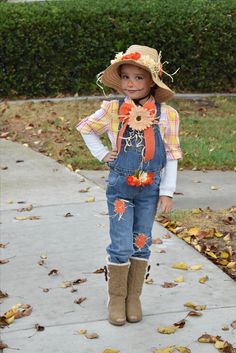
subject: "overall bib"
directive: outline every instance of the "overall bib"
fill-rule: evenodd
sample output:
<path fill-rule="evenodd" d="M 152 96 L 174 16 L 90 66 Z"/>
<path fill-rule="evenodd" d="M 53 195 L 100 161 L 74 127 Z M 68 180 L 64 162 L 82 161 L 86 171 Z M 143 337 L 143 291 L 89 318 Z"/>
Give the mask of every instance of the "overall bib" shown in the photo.
<path fill-rule="evenodd" d="M 155 151 L 153 159 L 145 162 L 143 156 L 143 144 L 137 143 L 137 139 L 133 138 L 127 147 L 124 140 L 129 137 L 132 130 L 128 125 L 124 133 L 120 152 L 115 160 L 109 163 L 110 170 L 108 178 L 107 189 L 106 191 L 110 224 L 110 236 L 111 242 L 107 248 L 108 258 L 110 262 L 118 264 L 127 263 L 130 257 L 146 259 L 150 258 L 150 247 L 152 243 L 152 229 L 156 213 L 159 196 L 160 174 L 162 169 L 166 163 L 166 154 L 164 144 L 162 140 L 158 124 L 153 124 L 155 139 Z M 155 173 L 152 184 L 137 187 L 127 184 L 127 176 L 132 176 L 138 170 Z M 156 105 L 157 111 L 157 122 L 161 112 L 161 106 L 158 102 Z M 120 123 L 119 129 L 122 127 Z"/>

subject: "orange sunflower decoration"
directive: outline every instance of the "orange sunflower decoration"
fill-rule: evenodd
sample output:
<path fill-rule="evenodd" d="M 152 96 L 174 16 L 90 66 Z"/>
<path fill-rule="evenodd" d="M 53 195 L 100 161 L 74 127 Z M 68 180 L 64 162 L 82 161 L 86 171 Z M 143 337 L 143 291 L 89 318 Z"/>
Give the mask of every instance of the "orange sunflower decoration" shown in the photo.
<path fill-rule="evenodd" d="M 129 118 L 128 125 L 134 130 L 143 131 L 147 128 L 151 126 L 155 120 L 155 114 L 151 115 L 149 110 L 146 109 L 141 106 L 133 106 L 129 113 Z"/>

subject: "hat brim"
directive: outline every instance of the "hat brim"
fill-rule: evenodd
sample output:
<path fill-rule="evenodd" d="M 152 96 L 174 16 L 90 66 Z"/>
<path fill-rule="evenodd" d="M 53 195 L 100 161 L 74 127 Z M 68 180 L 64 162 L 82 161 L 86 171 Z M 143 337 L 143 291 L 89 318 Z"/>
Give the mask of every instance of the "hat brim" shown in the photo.
<path fill-rule="evenodd" d="M 154 77 L 153 77 L 152 73 L 148 68 L 147 66 L 137 63 L 135 60 L 129 59 L 125 60 L 123 60 L 112 64 L 106 69 L 104 71 L 101 77 L 101 82 L 108 87 L 112 88 L 123 94 L 124 94 L 121 87 L 121 79 L 119 75 L 118 70 L 119 66 L 126 64 L 129 64 L 137 66 L 149 72 L 150 72 L 153 81 L 157 86 L 154 97 L 157 102 L 164 102 L 174 97 L 174 93 L 168 86 L 163 83 L 158 76 Z"/>

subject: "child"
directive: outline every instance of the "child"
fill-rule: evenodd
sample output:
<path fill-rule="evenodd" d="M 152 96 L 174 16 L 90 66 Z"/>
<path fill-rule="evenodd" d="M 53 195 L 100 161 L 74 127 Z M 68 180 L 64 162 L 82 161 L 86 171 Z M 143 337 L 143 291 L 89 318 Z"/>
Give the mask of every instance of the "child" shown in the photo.
<path fill-rule="evenodd" d="M 118 53 L 107 69 L 97 76 L 99 81 L 125 95 L 125 99 L 119 100 L 104 101 L 100 109 L 90 116 L 82 120 L 77 126 L 92 154 L 101 161 L 107 163 L 110 169 L 106 194 L 109 213 L 111 242 L 107 248 L 108 258 L 108 284 L 109 302 L 108 307 L 110 324 L 123 325 L 126 320 L 130 322 L 139 322 L 142 318 L 141 302 L 139 298 L 141 294 L 152 242 L 151 232 L 157 208 L 164 212 L 170 211 L 172 204 L 172 198 L 176 187 L 177 161 L 182 156 L 178 137 L 179 120 L 178 113 L 171 107 L 162 103 L 174 96 L 173 92 L 159 79 L 163 73 L 160 57 L 155 49 L 144 46 L 133 45 L 124 53 Z M 112 145 L 111 152 L 103 145 L 99 137 L 102 133 L 107 133 Z"/>

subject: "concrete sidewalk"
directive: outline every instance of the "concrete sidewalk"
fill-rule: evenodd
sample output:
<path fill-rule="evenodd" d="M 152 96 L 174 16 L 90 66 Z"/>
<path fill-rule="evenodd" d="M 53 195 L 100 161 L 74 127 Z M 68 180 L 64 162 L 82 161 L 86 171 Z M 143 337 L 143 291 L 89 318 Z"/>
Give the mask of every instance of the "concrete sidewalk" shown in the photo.
<path fill-rule="evenodd" d="M 152 245 L 151 274 L 154 284 L 145 284 L 142 297 L 144 317 L 142 322 L 118 327 L 110 325 L 107 320 L 107 302 L 106 285 L 103 274 L 93 274 L 95 270 L 104 266 L 105 248 L 109 240 L 108 233 L 108 220 L 104 190 L 100 185 L 104 186 L 103 175 L 92 176 L 83 171 L 87 178 L 72 172 L 54 161 L 19 144 L 4 140 L 0 142 L 1 152 L 1 243 L 8 243 L 7 248 L 1 248 L 1 259 L 9 258 L 9 262 L 1 266 L 1 290 L 8 293 L 9 297 L 2 300 L 1 315 L 17 303 L 30 304 L 33 308 L 32 315 L 17 320 L 2 330 L 2 340 L 11 347 L 20 349 L 21 353 L 102 353 L 107 348 L 111 347 L 123 353 L 148 353 L 157 348 L 173 345 L 187 346 L 194 353 L 213 353 L 217 351 L 212 344 L 202 344 L 197 342 L 198 337 L 205 333 L 219 336 L 235 345 L 235 334 L 230 325 L 236 316 L 235 283 L 215 265 L 178 238 L 172 235 L 170 239 L 161 237 L 168 232 L 158 224 L 154 224 L 153 237 L 163 239 L 162 245 Z M 219 179 L 212 180 L 214 173 L 190 176 L 185 172 L 180 172 L 178 188 L 185 195 L 176 195 L 178 207 L 187 208 L 190 204 L 191 195 L 196 195 L 192 207 L 210 206 L 214 208 L 231 206 L 235 199 L 232 195 L 235 174 L 222 173 Z M 201 317 L 188 317 L 185 327 L 170 335 L 157 333 L 157 327 L 170 325 L 183 319 L 189 311 L 184 305 L 187 301 L 208 306 Z M 183 261 L 191 265 L 200 264 L 204 267 L 198 271 L 184 271 L 172 269 L 172 263 Z M 219 187 L 216 191 L 209 190 L 210 198 L 202 203 L 198 202 L 201 187 L 206 188 L 214 184 Z M 73 286 L 79 291 L 71 293 L 71 288 L 60 288 L 62 282 L 75 280 L 87 277 L 87 282 Z M 176 277 L 184 275 L 186 281 L 172 288 L 164 288 L 160 286 L 165 282 L 172 282 Z M 97 333 L 100 338 L 91 340 L 75 333 L 82 329 Z M 38 220 L 16 220 L 20 216 L 39 216 Z M 32 211 L 19 212 L 17 209 L 33 204 Z M 199 284 L 198 279 L 205 275 L 209 276 L 209 281 L 204 284 Z M 34 325 L 39 324 L 46 328 L 43 332 L 35 332 Z M 74 300 L 81 297 L 88 298 L 81 305 L 75 304 Z M 42 255 L 47 256 L 44 266 L 37 264 Z M 52 269 L 58 269 L 58 275 L 47 275 Z M 90 197 L 95 197 L 95 202 L 85 202 Z M 221 331 L 226 324 L 231 328 L 227 331 Z M 187 182 L 196 178 L 202 182 Z M 223 175 L 228 178 L 228 182 L 223 182 Z M 88 193 L 79 192 L 89 187 Z M 42 288 L 49 288 L 49 292 L 44 292 Z M 166 252 L 160 253 L 163 248 Z"/>

